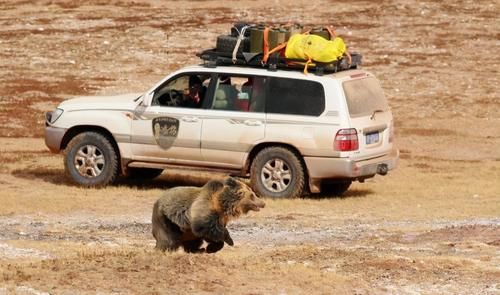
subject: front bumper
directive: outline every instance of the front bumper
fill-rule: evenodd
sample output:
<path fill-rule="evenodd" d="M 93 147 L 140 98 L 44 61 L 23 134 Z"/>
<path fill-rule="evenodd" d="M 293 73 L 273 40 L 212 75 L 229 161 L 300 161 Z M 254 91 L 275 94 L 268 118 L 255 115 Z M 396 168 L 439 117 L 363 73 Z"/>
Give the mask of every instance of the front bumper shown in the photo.
<path fill-rule="evenodd" d="M 50 126 L 46 126 L 45 129 L 45 143 L 51 152 L 55 153 L 59 153 L 61 149 L 61 143 L 64 136 L 67 130 L 67 129 L 63 128 L 59 128 Z"/>
<path fill-rule="evenodd" d="M 310 157 L 304 157 L 305 162 L 311 179 L 330 179 L 339 178 L 362 179 L 371 177 L 380 172 L 381 168 L 384 168 L 386 172 L 396 168 L 399 160 L 399 149 L 394 148 L 389 154 L 379 157 L 366 160 L 356 161 L 349 158 L 332 158 Z"/>

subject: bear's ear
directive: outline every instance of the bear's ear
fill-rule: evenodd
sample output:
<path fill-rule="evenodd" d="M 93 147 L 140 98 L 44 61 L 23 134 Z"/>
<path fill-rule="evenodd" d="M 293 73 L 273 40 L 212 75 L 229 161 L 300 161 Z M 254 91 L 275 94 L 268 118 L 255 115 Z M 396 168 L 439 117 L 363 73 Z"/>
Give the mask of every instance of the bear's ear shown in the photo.
<path fill-rule="evenodd" d="M 220 190 L 222 189 L 224 185 L 221 181 L 217 180 L 211 180 L 204 185 L 204 186 L 207 190 L 211 192 L 215 192 Z"/>
<path fill-rule="evenodd" d="M 224 184 L 231 188 L 235 188 L 239 187 L 239 183 L 235 178 L 231 177 L 227 177 L 224 182 Z"/>

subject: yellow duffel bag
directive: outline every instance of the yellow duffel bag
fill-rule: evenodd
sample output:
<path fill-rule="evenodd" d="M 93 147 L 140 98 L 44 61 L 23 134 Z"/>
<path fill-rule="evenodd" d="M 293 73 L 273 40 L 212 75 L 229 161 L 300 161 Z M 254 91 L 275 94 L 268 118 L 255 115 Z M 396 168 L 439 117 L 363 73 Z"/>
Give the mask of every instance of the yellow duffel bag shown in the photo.
<path fill-rule="evenodd" d="M 340 37 L 336 37 L 332 40 L 328 40 L 318 35 L 306 34 L 296 34 L 291 36 L 287 43 L 285 51 L 285 58 L 290 59 L 298 59 L 308 61 L 313 61 L 325 63 L 333 62 L 341 59 L 346 52 L 346 46 L 344 42 Z"/>
<path fill-rule="evenodd" d="M 348 58 L 348 64 L 351 64 L 351 57 L 342 38 L 338 37 L 335 32 L 331 27 L 327 27 L 331 40 L 328 40 L 321 36 L 310 34 L 308 32 L 301 34 L 295 34 L 291 36 L 289 40 L 268 51 L 265 44 L 264 53 L 263 64 L 267 64 L 270 55 L 275 52 L 281 52 L 281 56 L 288 60 L 293 61 L 301 60 L 305 62 L 304 73 L 307 73 L 308 66 L 313 63 L 331 63 L 342 59 L 344 55 Z"/>

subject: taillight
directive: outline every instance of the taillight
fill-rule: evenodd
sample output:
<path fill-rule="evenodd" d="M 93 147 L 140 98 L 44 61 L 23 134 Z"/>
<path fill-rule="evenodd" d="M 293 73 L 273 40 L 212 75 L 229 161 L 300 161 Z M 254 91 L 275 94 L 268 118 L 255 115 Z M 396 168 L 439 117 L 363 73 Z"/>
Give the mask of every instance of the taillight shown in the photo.
<path fill-rule="evenodd" d="M 352 128 L 348 129 L 343 129 L 339 130 L 335 136 L 334 143 L 334 149 L 337 151 L 353 151 L 358 149 L 359 145 L 357 133 L 356 129 Z"/>

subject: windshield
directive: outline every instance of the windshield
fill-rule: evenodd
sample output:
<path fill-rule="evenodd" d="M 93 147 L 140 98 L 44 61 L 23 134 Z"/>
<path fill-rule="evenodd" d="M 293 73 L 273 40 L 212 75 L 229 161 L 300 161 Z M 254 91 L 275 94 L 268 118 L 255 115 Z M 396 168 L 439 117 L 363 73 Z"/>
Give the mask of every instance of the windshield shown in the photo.
<path fill-rule="evenodd" d="M 343 86 L 346 97 L 350 115 L 354 117 L 370 115 L 375 111 L 386 111 L 389 109 L 388 104 L 380 84 L 376 78 L 372 77 L 368 77 L 366 78 L 347 81 L 343 83 Z"/>

